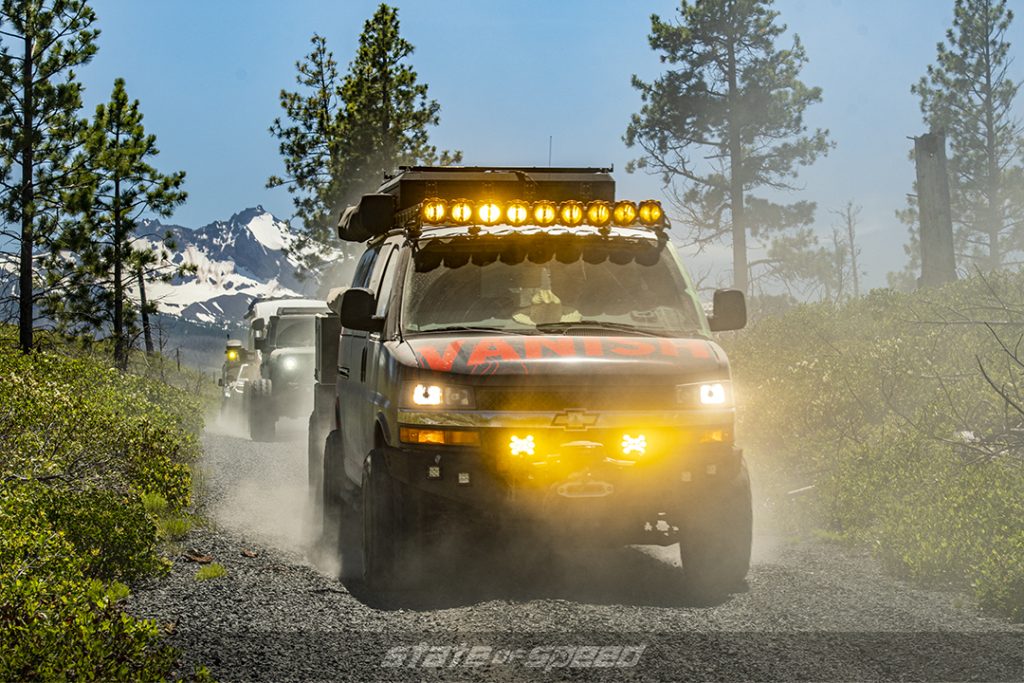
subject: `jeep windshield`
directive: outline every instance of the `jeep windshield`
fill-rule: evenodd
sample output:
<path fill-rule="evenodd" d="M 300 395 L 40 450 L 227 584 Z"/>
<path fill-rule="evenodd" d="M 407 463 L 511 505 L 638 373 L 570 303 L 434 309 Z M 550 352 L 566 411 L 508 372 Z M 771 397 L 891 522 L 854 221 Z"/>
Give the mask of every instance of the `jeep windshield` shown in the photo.
<path fill-rule="evenodd" d="M 703 329 L 697 305 L 668 246 L 649 241 L 589 241 L 551 236 L 528 240 L 518 238 L 433 240 L 421 244 L 410 263 L 406 275 L 403 315 L 404 332 L 415 334 L 480 331 L 519 334 L 559 334 L 693 336 Z"/>
<path fill-rule="evenodd" d="M 276 348 L 299 347 L 313 346 L 315 342 L 315 325 L 313 316 L 295 316 L 293 317 L 281 317 L 276 320 L 272 334 L 272 346 Z"/>

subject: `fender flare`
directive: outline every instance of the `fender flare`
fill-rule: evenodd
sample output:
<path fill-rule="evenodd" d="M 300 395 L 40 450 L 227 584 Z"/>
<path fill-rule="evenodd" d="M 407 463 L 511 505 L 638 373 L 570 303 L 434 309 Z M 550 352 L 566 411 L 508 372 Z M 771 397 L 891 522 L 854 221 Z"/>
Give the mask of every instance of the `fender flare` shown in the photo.
<path fill-rule="evenodd" d="M 375 418 L 375 428 L 379 430 L 383 436 L 384 442 L 380 444 L 374 444 L 374 448 L 382 448 L 390 445 L 390 439 L 391 435 L 390 428 L 388 424 L 386 416 L 379 411 Z"/>

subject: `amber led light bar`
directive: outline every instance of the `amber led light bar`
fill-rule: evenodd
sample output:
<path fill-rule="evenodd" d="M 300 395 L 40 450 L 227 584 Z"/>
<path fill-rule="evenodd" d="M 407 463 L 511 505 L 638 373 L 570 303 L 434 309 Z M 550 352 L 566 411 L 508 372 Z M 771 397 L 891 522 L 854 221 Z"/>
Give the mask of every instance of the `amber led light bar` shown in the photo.
<path fill-rule="evenodd" d="M 647 228 L 662 229 L 669 227 L 663 209 L 658 200 L 646 200 L 638 203 L 627 200 L 612 202 L 597 200 L 586 203 L 574 200 L 569 200 L 558 203 L 547 200 L 528 202 L 519 199 L 505 202 L 487 200 L 453 199 L 430 198 L 421 202 L 418 214 L 422 225 L 489 225 L 505 224 L 517 227 L 529 225 L 543 227 L 558 225 L 569 227 L 588 226 L 603 228 L 611 226 L 626 227 L 638 224 Z"/>

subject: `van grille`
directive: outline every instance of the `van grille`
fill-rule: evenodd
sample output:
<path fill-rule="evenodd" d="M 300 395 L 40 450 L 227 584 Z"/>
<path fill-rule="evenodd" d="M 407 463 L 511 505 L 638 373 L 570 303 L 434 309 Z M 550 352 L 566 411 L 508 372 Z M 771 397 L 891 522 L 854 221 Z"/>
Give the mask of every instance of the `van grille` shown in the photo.
<path fill-rule="evenodd" d="M 675 386 L 667 387 L 660 386 L 626 387 L 609 386 L 605 387 L 558 387 L 525 389 L 507 388 L 489 388 L 477 387 L 475 394 L 477 408 L 481 410 L 500 411 L 558 411 L 570 409 L 603 410 L 670 410 L 676 408 Z"/>

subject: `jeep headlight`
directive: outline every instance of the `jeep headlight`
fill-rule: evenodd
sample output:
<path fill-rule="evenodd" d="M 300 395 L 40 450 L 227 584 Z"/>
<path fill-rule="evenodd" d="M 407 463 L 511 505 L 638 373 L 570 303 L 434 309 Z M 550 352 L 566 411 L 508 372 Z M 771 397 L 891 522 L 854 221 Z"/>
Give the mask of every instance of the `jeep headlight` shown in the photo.
<path fill-rule="evenodd" d="M 285 371 L 294 371 L 298 366 L 298 360 L 292 356 L 287 356 L 282 361 L 282 366 Z"/>
<path fill-rule="evenodd" d="M 437 383 L 421 382 L 411 382 L 406 384 L 403 393 L 402 407 L 411 408 L 435 408 L 470 409 L 474 407 L 474 398 L 472 388 Z"/>
<path fill-rule="evenodd" d="M 698 383 L 683 384 L 677 386 L 677 401 L 682 405 L 693 408 L 731 408 L 734 404 L 731 382 L 726 380 Z"/>

